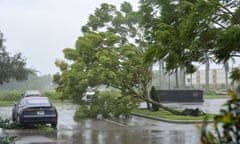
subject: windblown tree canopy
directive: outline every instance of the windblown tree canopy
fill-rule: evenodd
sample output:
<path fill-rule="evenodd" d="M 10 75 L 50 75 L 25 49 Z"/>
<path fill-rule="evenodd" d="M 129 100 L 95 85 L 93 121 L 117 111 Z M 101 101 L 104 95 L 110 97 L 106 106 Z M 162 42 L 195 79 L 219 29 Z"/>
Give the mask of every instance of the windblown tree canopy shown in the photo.
<path fill-rule="evenodd" d="M 205 48 L 208 53 L 214 56 L 217 62 L 225 62 L 232 58 L 240 56 L 239 54 L 240 50 L 239 48 L 240 44 L 239 38 L 240 30 L 239 23 L 240 25 L 240 2 L 235 0 L 213 0 L 205 1 L 197 1 L 195 5 L 192 5 L 192 10 L 182 30 L 183 36 L 187 38 L 192 41 L 196 46 L 200 47 Z"/>
<path fill-rule="evenodd" d="M 178 113 L 178 112 L 163 105 L 153 100 L 149 96 L 149 87 L 151 86 L 152 76 L 152 63 L 143 63 L 143 56 L 147 47 L 144 37 L 145 29 L 139 26 L 139 20 L 140 16 L 138 12 L 133 11 L 132 6 L 127 2 L 122 3 L 120 11 L 115 8 L 115 6 L 104 3 L 101 7 L 96 9 L 94 14 L 90 15 L 88 23 L 81 28 L 84 35 L 79 37 L 74 48 L 67 48 L 63 50 L 66 61 L 57 59 L 56 64 L 60 69 L 61 73 L 54 74 L 54 82 L 58 84 L 58 86 L 56 90 L 62 94 L 63 98 L 70 98 L 76 101 L 80 101 L 84 92 L 85 92 L 88 86 L 96 87 L 100 85 L 106 85 L 117 89 L 121 91 L 122 96 L 128 96 L 140 99 L 146 101 L 149 105 L 149 102 L 160 106 L 159 107 L 174 113 Z"/>
<path fill-rule="evenodd" d="M 188 49 L 186 42 L 181 35 L 181 25 L 186 18 L 189 14 L 188 5 L 182 1 L 164 0 L 157 1 L 153 0 L 141 0 L 141 7 L 140 12 L 142 16 L 141 24 L 149 31 L 146 31 L 145 35 L 147 39 L 149 44 L 149 48 L 145 56 L 145 61 L 156 61 L 161 60 L 166 63 L 166 70 L 172 72 L 170 71 L 175 71 L 179 68 L 192 68 L 193 66 L 192 61 L 197 61 L 197 55 L 192 54 L 197 52 Z"/>
<path fill-rule="evenodd" d="M 85 92 L 88 86 L 96 87 L 100 85 L 110 86 L 121 91 L 122 96 L 129 96 L 138 98 L 150 103 L 155 104 L 162 108 L 171 112 L 179 114 L 179 112 L 164 106 L 150 98 L 148 93 L 152 78 L 152 63 L 143 63 L 143 57 L 148 46 L 147 40 L 152 47 L 157 42 L 158 38 L 151 37 L 151 34 L 162 31 L 146 26 L 146 25 L 153 22 L 154 16 L 152 19 L 150 14 L 148 19 L 142 22 L 143 28 L 140 24 L 139 21 L 142 16 L 146 16 L 138 12 L 134 12 L 130 3 L 124 2 L 121 6 L 121 10 L 117 10 L 115 6 L 105 3 L 101 5 L 101 7 L 96 9 L 94 14 L 90 15 L 87 24 L 82 27 L 83 35 L 79 37 L 75 44 L 75 48 L 66 48 L 63 50 L 64 56 L 66 60 L 56 60 L 55 64 L 59 68 L 61 72 L 54 75 L 54 82 L 59 85 L 56 90 L 62 94 L 62 98 L 70 98 L 76 101 L 80 101 L 84 92 Z M 173 63 L 169 67 L 173 69 L 184 65 L 183 57 L 186 59 L 185 55 L 179 57 L 176 61 L 175 58 L 178 54 L 184 54 L 181 50 L 173 51 L 178 49 L 173 49 L 168 61 Z M 168 43 L 175 42 L 171 45 L 175 48 L 182 42 L 180 41 L 173 42 L 174 39 L 168 39 Z M 186 64 L 190 67 L 189 72 L 194 70 L 190 62 Z M 149 6 L 145 12 L 150 12 L 151 7 Z M 179 33 L 178 35 L 172 37 L 173 38 L 181 38 Z M 177 26 L 169 29 L 176 31 Z M 148 34 L 146 40 L 144 34 Z M 172 35 L 166 35 L 170 38 Z"/>
<path fill-rule="evenodd" d="M 18 53 L 13 56 L 10 56 L 8 52 L 5 49 L 4 44 L 3 46 L 4 39 L 3 35 L 0 31 L 0 84 L 3 84 L 4 82 L 8 82 L 11 80 L 16 80 L 18 81 L 25 80 L 27 79 L 29 74 L 34 74 L 34 70 L 26 68 L 26 62 L 21 53 Z"/>
<path fill-rule="evenodd" d="M 195 62 L 206 63 L 206 55 L 211 56 L 218 62 L 224 62 L 236 56 L 239 56 L 240 46 L 239 36 L 240 32 L 239 21 L 240 23 L 240 2 L 236 0 L 157 0 L 141 0 L 141 6 L 142 24 L 148 31 L 145 36 L 147 37 L 150 46 L 146 53 L 145 58 L 146 61 L 151 61 L 162 60 L 166 62 L 167 70 L 170 71 L 180 67 L 183 67 L 187 69 L 186 71 L 191 71 L 193 63 Z"/>
<path fill-rule="evenodd" d="M 94 14 L 90 15 L 87 24 L 82 27 L 83 36 L 80 36 L 76 42 L 75 48 L 67 48 L 63 50 L 66 61 L 62 60 L 57 60 L 56 65 L 60 68 L 61 72 L 54 75 L 54 81 L 58 84 L 57 91 L 61 92 L 63 96 L 68 96 L 76 100 L 80 100 L 83 94 L 88 86 L 96 87 L 100 85 L 104 85 L 119 89 L 123 95 L 136 97 L 144 99 L 147 99 L 149 84 L 152 78 L 151 65 L 147 64 L 143 64 L 142 58 L 145 50 L 144 41 L 141 40 L 143 33 L 138 24 L 138 17 L 137 12 L 133 11 L 132 7 L 129 3 L 125 2 L 121 5 L 121 9 L 117 10 L 115 6 L 105 3 L 101 5 L 101 7 L 96 9 Z"/>

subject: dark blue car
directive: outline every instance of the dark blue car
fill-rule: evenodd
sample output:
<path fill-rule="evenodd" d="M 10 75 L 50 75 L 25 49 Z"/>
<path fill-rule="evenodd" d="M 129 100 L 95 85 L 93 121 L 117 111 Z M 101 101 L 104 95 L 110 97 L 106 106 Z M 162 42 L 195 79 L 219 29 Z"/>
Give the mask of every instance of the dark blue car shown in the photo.
<path fill-rule="evenodd" d="M 12 110 L 12 119 L 13 121 L 23 125 L 42 124 L 51 124 L 52 127 L 55 128 L 57 127 L 58 115 L 57 109 L 56 108 L 47 97 L 41 96 L 35 96 L 33 97 L 25 97 L 21 98 L 17 104 L 15 104 Z"/>

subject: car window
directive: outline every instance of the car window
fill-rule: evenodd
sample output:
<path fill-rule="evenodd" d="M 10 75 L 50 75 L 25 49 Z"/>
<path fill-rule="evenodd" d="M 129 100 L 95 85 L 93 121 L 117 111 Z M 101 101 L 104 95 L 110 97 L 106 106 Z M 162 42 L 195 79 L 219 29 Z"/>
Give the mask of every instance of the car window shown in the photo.
<path fill-rule="evenodd" d="M 47 99 L 27 99 L 27 103 L 31 105 L 50 105 L 50 101 Z"/>
<path fill-rule="evenodd" d="M 42 94 L 37 90 L 28 90 L 24 92 L 23 97 L 34 96 L 40 96 Z"/>

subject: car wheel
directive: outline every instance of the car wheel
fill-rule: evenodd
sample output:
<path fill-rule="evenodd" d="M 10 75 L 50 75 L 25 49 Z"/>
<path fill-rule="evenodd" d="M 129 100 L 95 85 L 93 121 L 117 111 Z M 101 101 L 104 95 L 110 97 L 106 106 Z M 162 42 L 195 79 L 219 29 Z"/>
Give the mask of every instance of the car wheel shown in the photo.
<path fill-rule="evenodd" d="M 58 127 L 57 126 L 57 123 L 51 123 L 51 127 L 54 128 Z"/>
<path fill-rule="evenodd" d="M 16 122 L 16 117 L 15 119 L 14 114 L 12 114 L 12 121 L 15 122 Z"/>
<path fill-rule="evenodd" d="M 21 119 L 19 115 L 17 115 L 17 123 L 20 124 L 21 124 Z"/>

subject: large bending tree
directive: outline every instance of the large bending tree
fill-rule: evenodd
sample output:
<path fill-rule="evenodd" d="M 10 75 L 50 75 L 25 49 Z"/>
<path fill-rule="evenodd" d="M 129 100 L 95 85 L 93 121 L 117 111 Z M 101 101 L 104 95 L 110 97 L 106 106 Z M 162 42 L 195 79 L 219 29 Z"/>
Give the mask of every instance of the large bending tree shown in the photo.
<path fill-rule="evenodd" d="M 88 86 L 96 87 L 102 85 L 110 86 L 119 89 L 125 95 L 131 95 L 131 96 L 145 99 L 148 94 L 148 88 L 152 78 L 151 65 L 145 64 L 142 63 L 142 57 L 145 50 L 144 44 L 141 39 L 142 32 L 138 25 L 138 17 L 136 12 L 134 12 L 130 3 L 125 2 L 121 5 L 121 9 L 117 10 L 115 6 L 108 4 L 102 4 L 101 7 L 96 9 L 94 14 L 90 15 L 87 24 L 82 27 L 83 36 L 80 36 L 76 42 L 75 48 L 67 48 L 63 50 L 65 58 L 69 61 L 59 60 L 55 62 L 62 72 L 54 75 L 54 80 L 58 85 L 57 90 L 61 92 L 63 96 L 68 96 L 79 101 Z"/>
<path fill-rule="evenodd" d="M 80 36 L 77 41 L 75 48 L 67 48 L 63 50 L 66 61 L 62 60 L 57 60 L 56 65 L 60 68 L 61 72 L 54 75 L 54 81 L 58 84 L 57 91 L 61 92 L 63 97 L 67 96 L 76 100 L 79 101 L 88 86 L 96 87 L 100 85 L 108 85 L 121 91 L 123 96 L 130 96 L 141 99 L 145 101 L 160 104 L 150 99 L 148 91 L 151 85 L 152 75 L 152 65 L 147 63 L 144 64 L 142 59 L 146 48 L 146 44 L 143 38 L 144 30 L 139 25 L 139 16 L 137 12 L 133 11 L 132 7 L 130 3 L 124 2 L 121 6 L 121 10 L 117 10 L 115 6 L 107 4 L 102 4 L 101 7 L 96 9 L 94 14 L 90 16 L 87 24 L 82 27 L 83 36 Z M 168 109 L 168 108 L 161 105 L 162 108 Z"/>
<path fill-rule="evenodd" d="M 34 70 L 27 68 L 26 67 L 26 62 L 21 53 L 18 53 L 12 56 L 10 56 L 8 52 L 5 50 L 5 46 L 3 45 L 4 41 L 3 32 L 2 34 L 0 30 L 0 84 L 3 84 L 4 82 L 8 82 L 11 80 L 16 80 L 18 81 L 25 80 L 27 79 L 29 74 L 34 74 Z"/>

